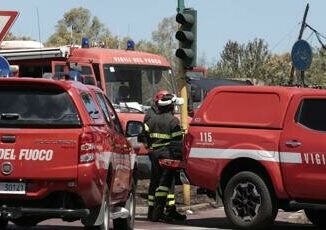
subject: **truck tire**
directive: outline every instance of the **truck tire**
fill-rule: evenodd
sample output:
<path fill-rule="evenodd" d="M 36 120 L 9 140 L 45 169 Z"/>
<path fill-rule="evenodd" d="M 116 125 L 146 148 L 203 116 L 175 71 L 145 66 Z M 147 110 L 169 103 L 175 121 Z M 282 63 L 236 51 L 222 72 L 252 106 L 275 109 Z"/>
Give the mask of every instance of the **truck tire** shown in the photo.
<path fill-rule="evenodd" d="M 97 207 L 91 209 L 90 212 L 89 216 L 86 217 L 81 220 L 83 225 L 85 225 L 85 230 L 109 230 L 110 216 L 110 193 L 107 185 L 104 190 L 104 198 L 101 206 Z"/>
<path fill-rule="evenodd" d="M 253 172 L 245 171 L 233 176 L 228 182 L 223 193 L 223 201 L 226 214 L 233 224 L 242 229 L 252 229 L 263 228 L 272 224 L 277 214 L 277 206 L 274 198 L 263 179 Z"/>
<path fill-rule="evenodd" d="M 7 229 L 8 223 L 8 219 L 2 218 L 0 216 L 0 229 L 3 230 Z"/>
<path fill-rule="evenodd" d="M 31 217 L 25 216 L 23 217 L 19 217 L 21 218 L 11 220 L 11 222 L 12 222 L 16 225 L 22 227 L 31 227 L 35 226 L 44 219 L 40 219 L 36 217 Z"/>
<path fill-rule="evenodd" d="M 130 230 L 134 229 L 135 216 L 136 206 L 136 199 L 135 201 L 136 195 L 136 185 L 133 179 L 132 184 L 132 188 L 129 195 L 128 200 L 125 205 L 125 206 L 129 211 L 130 214 L 128 218 L 121 218 L 113 219 L 113 223 L 114 229 L 119 230 Z"/>
<path fill-rule="evenodd" d="M 310 209 L 304 209 L 305 213 L 310 222 L 316 226 L 320 228 L 326 229 L 326 210 Z"/>

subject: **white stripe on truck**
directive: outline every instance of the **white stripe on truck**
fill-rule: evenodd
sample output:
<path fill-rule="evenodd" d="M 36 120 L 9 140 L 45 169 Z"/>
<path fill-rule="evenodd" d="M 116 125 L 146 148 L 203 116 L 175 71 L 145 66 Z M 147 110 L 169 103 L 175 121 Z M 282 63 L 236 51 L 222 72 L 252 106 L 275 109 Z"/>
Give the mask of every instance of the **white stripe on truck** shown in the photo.
<path fill-rule="evenodd" d="M 228 149 L 206 148 L 191 148 L 189 158 L 213 159 L 235 159 L 243 157 L 249 158 L 260 161 L 280 162 L 285 163 L 302 163 L 301 153 L 287 152 L 282 152 L 262 150 L 250 149 Z"/>

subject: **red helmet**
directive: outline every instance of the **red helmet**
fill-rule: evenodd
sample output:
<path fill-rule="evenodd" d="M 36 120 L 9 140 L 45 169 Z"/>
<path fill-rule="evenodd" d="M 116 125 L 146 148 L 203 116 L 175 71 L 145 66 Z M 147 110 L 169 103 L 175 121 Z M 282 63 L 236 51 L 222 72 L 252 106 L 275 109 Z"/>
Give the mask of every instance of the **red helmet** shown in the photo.
<path fill-rule="evenodd" d="M 172 104 L 173 102 L 173 100 L 175 96 L 168 91 L 166 90 L 159 90 L 161 91 L 157 92 L 154 98 L 154 102 L 159 106 L 167 106 Z"/>
<path fill-rule="evenodd" d="M 163 99 L 164 96 L 170 94 L 167 90 L 161 90 L 157 92 L 154 98 L 154 102 L 156 102 L 156 104 L 159 100 Z"/>

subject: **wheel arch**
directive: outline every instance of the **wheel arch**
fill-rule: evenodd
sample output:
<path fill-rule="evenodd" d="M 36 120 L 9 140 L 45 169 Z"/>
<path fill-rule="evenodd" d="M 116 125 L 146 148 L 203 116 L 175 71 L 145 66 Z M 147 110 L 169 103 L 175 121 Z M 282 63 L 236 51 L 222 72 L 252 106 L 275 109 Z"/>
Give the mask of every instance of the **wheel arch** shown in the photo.
<path fill-rule="evenodd" d="M 275 196 L 276 194 L 273 182 L 268 171 L 259 161 L 249 158 L 239 158 L 229 162 L 229 163 L 223 170 L 221 174 L 219 186 L 219 191 L 220 195 L 222 195 L 228 181 L 235 175 L 240 172 L 245 171 L 249 171 L 255 173 L 263 179 L 267 185 L 271 193 Z"/>

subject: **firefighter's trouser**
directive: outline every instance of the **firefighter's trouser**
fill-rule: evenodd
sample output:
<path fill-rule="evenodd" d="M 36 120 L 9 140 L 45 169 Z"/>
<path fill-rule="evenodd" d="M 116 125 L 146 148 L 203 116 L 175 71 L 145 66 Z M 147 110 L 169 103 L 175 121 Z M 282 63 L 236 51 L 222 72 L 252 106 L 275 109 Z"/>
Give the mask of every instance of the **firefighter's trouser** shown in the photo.
<path fill-rule="evenodd" d="M 175 206 L 174 184 L 175 186 L 174 178 L 175 174 L 174 170 L 170 170 L 162 168 L 159 163 L 159 159 L 171 159 L 171 155 L 168 148 L 160 148 L 149 153 L 149 157 L 151 162 L 151 176 L 149 188 L 148 193 L 148 205 L 149 209 L 148 213 L 148 217 L 150 220 L 153 210 L 154 204 L 155 202 L 155 206 L 158 202 L 163 205 L 163 210 L 165 205 L 170 206 Z"/>

